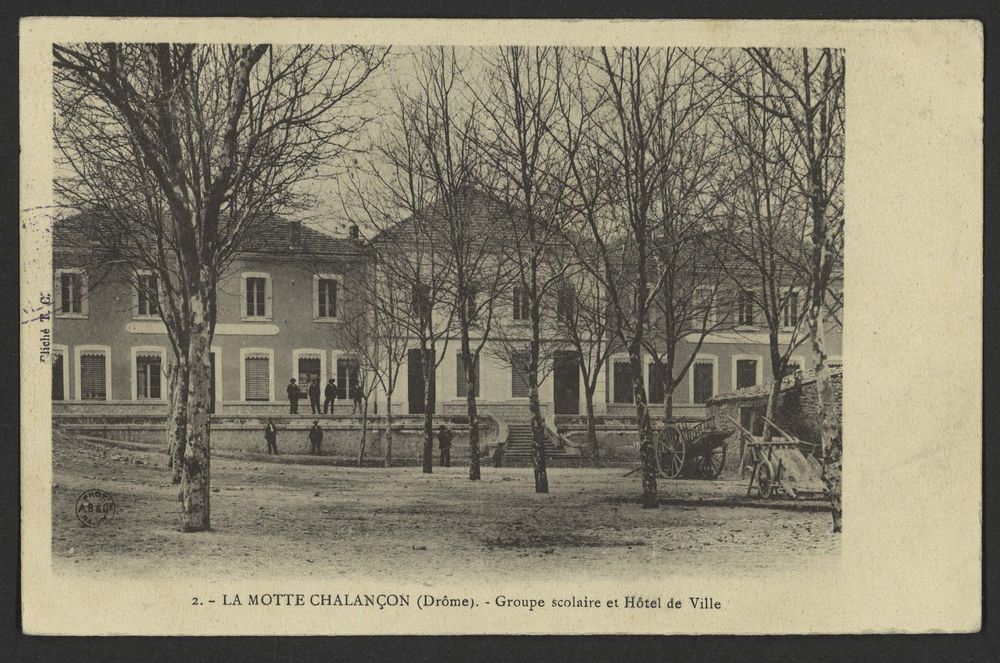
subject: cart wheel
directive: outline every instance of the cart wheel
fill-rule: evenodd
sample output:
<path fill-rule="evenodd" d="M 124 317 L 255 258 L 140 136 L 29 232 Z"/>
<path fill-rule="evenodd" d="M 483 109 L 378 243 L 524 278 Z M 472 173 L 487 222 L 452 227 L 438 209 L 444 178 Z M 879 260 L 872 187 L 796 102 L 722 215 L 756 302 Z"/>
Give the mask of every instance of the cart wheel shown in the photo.
<path fill-rule="evenodd" d="M 760 461 L 758 468 L 758 473 L 757 478 L 760 495 L 763 499 L 768 499 L 772 494 L 774 490 L 774 471 L 773 467 L 767 459 Z"/>
<path fill-rule="evenodd" d="M 680 431 L 674 426 L 668 426 L 661 432 L 657 450 L 657 458 L 660 471 L 668 478 L 677 478 L 684 468 L 685 452 L 686 445 Z"/>
<path fill-rule="evenodd" d="M 700 458 L 699 465 L 699 472 L 702 478 L 710 480 L 716 479 L 722 472 L 724 466 L 726 455 L 726 445 L 722 444 Z"/>

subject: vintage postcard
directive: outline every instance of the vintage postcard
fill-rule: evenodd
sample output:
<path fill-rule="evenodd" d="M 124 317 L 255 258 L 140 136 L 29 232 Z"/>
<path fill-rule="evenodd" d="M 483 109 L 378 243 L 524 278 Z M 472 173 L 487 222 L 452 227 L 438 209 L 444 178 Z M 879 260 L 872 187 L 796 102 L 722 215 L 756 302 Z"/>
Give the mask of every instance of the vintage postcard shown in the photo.
<path fill-rule="evenodd" d="M 977 631 L 981 623 L 981 320 L 983 32 L 976 22 L 588 21 L 38 18 L 21 21 L 21 328 L 23 625 L 30 634 L 740 634 Z"/>

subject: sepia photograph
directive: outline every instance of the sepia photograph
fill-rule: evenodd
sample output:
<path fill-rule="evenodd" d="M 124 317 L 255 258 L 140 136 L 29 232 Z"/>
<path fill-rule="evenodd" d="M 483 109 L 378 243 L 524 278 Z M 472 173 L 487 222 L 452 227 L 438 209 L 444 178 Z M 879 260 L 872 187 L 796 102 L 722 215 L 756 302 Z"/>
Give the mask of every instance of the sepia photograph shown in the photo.
<path fill-rule="evenodd" d="M 877 441 L 863 429 L 845 434 L 844 400 L 857 383 L 870 389 L 871 362 L 864 347 L 844 343 L 880 324 L 862 309 L 845 328 L 846 264 L 863 264 L 865 280 L 850 281 L 864 307 L 870 271 L 880 265 L 844 250 L 856 226 L 865 238 L 877 220 L 847 207 L 847 107 L 865 98 L 844 91 L 852 85 L 852 49 L 839 40 L 615 43 L 592 33 L 587 40 L 163 39 L 169 31 L 130 39 L 51 39 L 38 123 L 48 133 L 46 203 L 24 210 L 22 233 L 45 238 L 31 264 L 39 281 L 30 322 L 45 325 L 33 371 L 40 427 L 30 443 L 47 473 L 25 475 L 51 501 L 40 573 L 68 582 L 174 585 L 185 601 L 169 610 L 252 610 L 302 606 L 363 611 L 348 632 L 364 632 L 364 614 L 465 610 L 469 621 L 439 632 L 497 632 L 508 613 L 526 618 L 568 610 L 583 632 L 635 632 L 628 626 L 631 612 L 696 615 L 755 607 L 743 587 L 756 581 L 772 593 L 762 605 L 808 586 L 808 596 L 822 593 L 823 578 L 854 567 L 844 542 L 853 525 L 868 518 L 872 469 L 893 471 L 851 456 Z M 867 372 L 843 387 L 845 350 L 856 348 Z M 195 578 L 240 579 L 221 589 L 183 590 Z M 662 617 L 643 622 L 642 632 L 670 632 Z M 712 578 L 673 592 L 672 578 Z M 561 591 L 528 591 L 536 582 L 561 584 Z M 607 609 L 624 614 L 600 626 Z"/>

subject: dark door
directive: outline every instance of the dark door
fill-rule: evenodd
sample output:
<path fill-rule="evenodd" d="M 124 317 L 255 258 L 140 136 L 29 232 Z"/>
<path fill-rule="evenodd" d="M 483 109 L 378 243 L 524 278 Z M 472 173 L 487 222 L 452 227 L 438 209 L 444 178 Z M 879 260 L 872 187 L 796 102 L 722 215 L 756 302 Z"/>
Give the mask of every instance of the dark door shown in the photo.
<path fill-rule="evenodd" d="M 52 372 L 52 400 L 56 400 L 61 401 L 65 399 L 64 388 L 64 369 L 63 356 L 60 352 L 51 354 L 53 371 Z"/>
<path fill-rule="evenodd" d="M 580 370 L 577 356 L 573 353 L 561 352 L 554 356 L 553 372 L 554 382 L 554 402 L 555 414 L 579 414 L 580 386 Z"/>
<path fill-rule="evenodd" d="M 423 366 L 421 350 L 417 348 L 408 351 L 408 413 L 413 414 L 423 414 L 425 410 L 425 386 L 423 374 Z M 424 357 L 433 367 L 434 355 L 429 349 Z M 432 377 L 430 386 L 433 392 L 435 385 Z"/>
<path fill-rule="evenodd" d="M 210 399 L 209 414 L 215 414 L 216 392 L 216 356 L 214 352 L 210 352 L 211 381 L 210 379 Z"/>

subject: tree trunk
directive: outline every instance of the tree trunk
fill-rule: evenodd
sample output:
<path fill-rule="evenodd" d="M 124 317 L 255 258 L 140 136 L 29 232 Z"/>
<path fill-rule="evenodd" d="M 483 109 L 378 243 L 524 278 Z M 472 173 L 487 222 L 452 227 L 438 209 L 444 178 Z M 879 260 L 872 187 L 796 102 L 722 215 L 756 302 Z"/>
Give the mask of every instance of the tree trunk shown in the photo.
<path fill-rule="evenodd" d="M 633 383 L 634 396 L 637 415 L 640 444 L 640 455 L 642 466 L 642 506 L 647 509 L 658 508 L 657 481 L 657 465 L 655 453 L 654 436 L 648 405 L 646 392 L 642 377 L 643 373 L 639 349 L 640 343 L 633 343 L 630 353 L 630 361 Z"/>
<path fill-rule="evenodd" d="M 465 359 L 467 412 L 469 423 L 469 444 L 470 454 L 469 479 L 475 481 L 481 478 L 480 458 L 479 456 L 480 436 L 479 421 L 475 391 L 476 378 L 475 363 L 471 356 L 470 345 L 468 334 L 463 331 L 462 338 L 462 354 Z"/>
<path fill-rule="evenodd" d="M 187 439 L 187 396 L 189 377 L 186 358 L 180 358 L 170 373 L 170 386 L 167 427 L 168 446 L 169 459 L 168 464 L 172 469 L 172 484 L 181 484 L 183 471 L 183 460 L 185 452 Z"/>
<path fill-rule="evenodd" d="M 433 461 L 433 445 L 434 439 L 433 422 L 435 402 L 434 393 L 434 375 L 436 356 L 427 361 L 428 352 L 424 351 L 421 363 L 424 381 L 424 428 L 423 473 L 432 473 Z"/>
<path fill-rule="evenodd" d="M 781 376 L 775 376 L 772 380 L 767 402 L 766 412 L 766 416 L 769 421 L 777 423 L 777 416 L 779 405 L 782 382 Z M 772 426 L 765 421 L 764 434 L 765 439 L 769 439 L 773 433 Z"/>
<path fill-rule="evenodd" d="M 210 350 L 212 335 L 208 315 L 207 296 L 192 298 L 192 326 L 188 353 L 189 359 L 189 382 L 187 394 L 187 442 L 183 455 L 182 496 L 182 517 L 181 530 L 187 532 L 202 531 L 210 529 L 210 429 L 211 379 Z"/>
<path fill-rule="evenodd" d="M 367 439 L 368 409 L 369 400 L 365 397 L 363 404 L 363 410 L 362 429 L 357 462 L 357 467 L 362 468 Z"/>
<path fill-rule="evenodd" d="M 384 467 L 388 468 L 391 467 L 392 449 L 392 393 L 387 394 L 386 415 L 385 414 L 386 423 L 385 448 L 384 451 Z"/>
<path fill-rule="evenodd" d="M 540 358 L 540 331 L 539 310 L 538 299 L 534 297 L 532 307 L 532 335 L 530 344 L 529 369 L 529 406 L 531 414 L 533 462 L 535 486 L 535 493 L 548 493 L 547 469 L 544 443 L 545 439 L 545 429 L 540 406 L 538 379 Z"/>
<path fill-rule="evenodd" d="M 835 397 L 825 350 L 825 340 L 821 322 L 817 322 L 811 314 L 809 320 L 815 369 L 815 377 L 821 421 L 822 467 L 822 480 L 827 489 L 830 502 L 833 522 L 833 531 L 839 533 L 842 529 L 841 481 L 842 477 L 842 441 L 839 422 L 834 415 L 833 408 Z"/>
<path fill-rule="evenodd" d="M 673 389 L 669 387 L 670 382 L 665 382 L 665 389 L 669 389 L 664 395 L 664 422 L 670 422 L 673 418 Z"/>
<path fill-rule="evenodd" d="M 585 391 L 587 422 L 587 438 L 591 453 L 591 459 L 594 467 L 600 467 L 600 462 L 599 448 L 596 428 L 595 414 L 592 389 L 588 387 Z"/>

